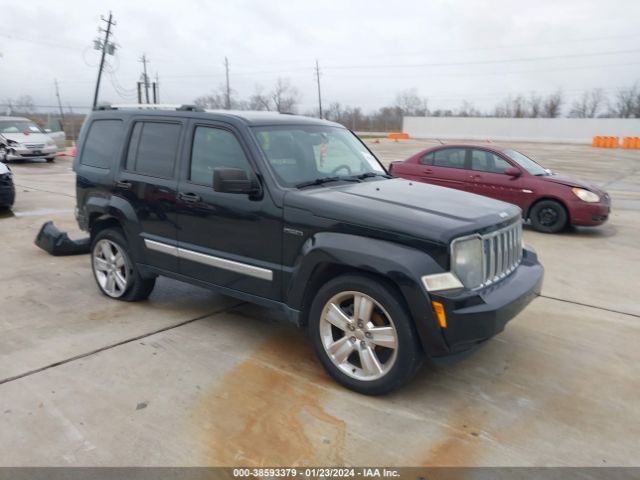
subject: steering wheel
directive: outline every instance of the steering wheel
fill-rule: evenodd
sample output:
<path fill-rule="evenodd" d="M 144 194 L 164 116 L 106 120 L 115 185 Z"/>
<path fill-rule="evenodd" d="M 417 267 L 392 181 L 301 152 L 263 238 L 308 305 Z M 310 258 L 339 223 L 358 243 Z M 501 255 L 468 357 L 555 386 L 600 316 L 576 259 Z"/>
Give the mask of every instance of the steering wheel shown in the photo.
<path fill-rule="evenodd" d="M 348 171 L 348 175 L 351 175 L 352 173 L 352 169 L 348 166 L 350 165 L 342 164 L 332 170 L 331 173 L 333 175 L 338 174 L 336 173 L 342 169 L 346 169 Z"/>

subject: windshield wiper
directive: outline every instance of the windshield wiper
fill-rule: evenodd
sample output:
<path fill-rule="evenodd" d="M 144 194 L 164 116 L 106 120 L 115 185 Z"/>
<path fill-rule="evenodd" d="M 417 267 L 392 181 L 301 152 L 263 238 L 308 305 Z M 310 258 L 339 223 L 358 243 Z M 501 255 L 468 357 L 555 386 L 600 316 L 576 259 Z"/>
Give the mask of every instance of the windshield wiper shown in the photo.
<path fill-rule="evenodd" d="M 392 178 L 390 175 L 381 173 L 373 172 L 366 172 L 364 173 L 359 175 L 351 176 L 350 178 L 361 180 L 368 178 L 374 177 L 378 177 L 378 176 L 386 178 Z"/>
<path fill-rule="evenodd" d="M 341 177 L 337 176 L 328 176 L 326 177 L 322 177 L 309 181 L 300 183 L 295 185 L 296 188 L 301 188 L 309 186 L 320 185 L 331 182 L 341 180 Z"/>

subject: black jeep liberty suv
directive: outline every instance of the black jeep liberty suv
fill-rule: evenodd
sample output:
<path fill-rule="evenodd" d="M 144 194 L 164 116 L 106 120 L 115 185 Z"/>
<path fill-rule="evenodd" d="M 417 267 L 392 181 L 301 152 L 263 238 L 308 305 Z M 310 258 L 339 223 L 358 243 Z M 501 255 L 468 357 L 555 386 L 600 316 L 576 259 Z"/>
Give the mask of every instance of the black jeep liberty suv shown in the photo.
<path fill-rule="evenodd" d="M 281 309 L 290 321 L 307 328 L 317 355 L 329 374 L 346 387 L 365 394 L 382 394 L 398 387 L 412 376 L 425 356 L 435 359 L 468 351 L 495 335 L 540 292 L 543 270 L 534 252 L 523 247 L 521 215 L 518 207 L 466 192 L 393 178 L 357 136 L 338 124 L 306 117 L 264 112 L 213 112 L 188 106 L 159 108 L 111 107 L 96 109 L 85 122 L 80 138 L 74 168 L 77 175 L 77 221 L 92 237 L 91 264 L 100 292 L 117 300 L 135 301 L 149 297 L 158 274 L 209 288 L 243 300 Z"/>

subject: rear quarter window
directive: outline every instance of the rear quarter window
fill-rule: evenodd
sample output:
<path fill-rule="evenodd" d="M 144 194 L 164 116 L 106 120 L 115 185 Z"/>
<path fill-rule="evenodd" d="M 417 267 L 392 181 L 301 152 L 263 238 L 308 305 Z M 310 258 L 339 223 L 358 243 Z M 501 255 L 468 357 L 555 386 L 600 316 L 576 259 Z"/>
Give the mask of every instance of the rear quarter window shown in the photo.
<path fill-rule="evenodd" d="M 124 133 L 123 121 L 114 119 L 94 120 L 89 129 L 85 142 L 80 163 L 83 165 L 104 169 L 109 169 L 114 163 L 117 157 L 122 144 Z"/>
<path fill-rule="evenodd" d="M 127 155 L 126 170 L 159 178 L 173 178 L 178 146 L 181 130 L 181 125 L 176 123 L 142 121 L 136 123 L 133 130 Z"/>

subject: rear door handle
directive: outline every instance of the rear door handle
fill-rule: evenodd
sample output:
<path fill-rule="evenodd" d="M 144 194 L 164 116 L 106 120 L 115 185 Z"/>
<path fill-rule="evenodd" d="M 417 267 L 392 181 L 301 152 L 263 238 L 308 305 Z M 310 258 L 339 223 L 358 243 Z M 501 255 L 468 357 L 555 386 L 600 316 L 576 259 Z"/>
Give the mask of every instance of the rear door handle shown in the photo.
<path fill-rule="evenodd" d="M 202 199 L 199 195 L 191 193 L 179 193 L 178 198 L 179 196 L 179 199 L 186 203 L 191 203 L 189 204 L 197 203 Z"/>
<path fill-rule="evenodd" d="M 125 189 L 127 190 L 132 188 L 132 183 L 127 181 L 116 181 L 115 185 L 119 188 Z"/>

